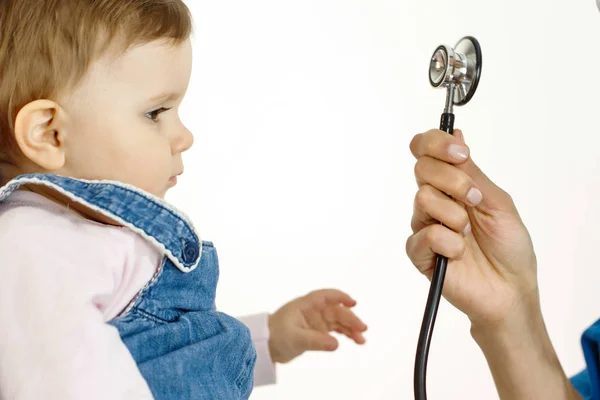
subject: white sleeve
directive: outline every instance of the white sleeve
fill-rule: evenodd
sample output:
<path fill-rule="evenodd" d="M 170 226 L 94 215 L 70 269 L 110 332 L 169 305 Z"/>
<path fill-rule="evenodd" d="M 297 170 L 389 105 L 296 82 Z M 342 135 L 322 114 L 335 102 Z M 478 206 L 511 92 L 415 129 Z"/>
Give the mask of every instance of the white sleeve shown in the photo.
<path fill-rule="evenodd" d="M 94 304 L 94 298 L 111 278 L 97 275 L 98 268 L 88 268 L 89 264 L 101 263 L 95 252 L 83 257 L 79 256 L 86 251 L 71 243 L 63 243 L 65 238 L 50 238 L 41 233 L 36 234 L 36 228 L 29 227 L 27 235 L 11 235 L 7 229 L 0 229 L 0 397 L 4 400 L 75 399 L 97 400 L 116 399 L 152 399 L 152 395 L 133 358 L 121 340 L 117 330 L 104 322 L 102 314 Z"/>
<path fill-rule="evenodd" d="M 254 373 L 255 386 L 262 386 L 276 383 L 276 367 L 271 358 L 269 347 L 269 339 L 268 314 L 261 314 L 253 315 L 237 318 L 249 328 L 257 354 L 257 360 Z"/>

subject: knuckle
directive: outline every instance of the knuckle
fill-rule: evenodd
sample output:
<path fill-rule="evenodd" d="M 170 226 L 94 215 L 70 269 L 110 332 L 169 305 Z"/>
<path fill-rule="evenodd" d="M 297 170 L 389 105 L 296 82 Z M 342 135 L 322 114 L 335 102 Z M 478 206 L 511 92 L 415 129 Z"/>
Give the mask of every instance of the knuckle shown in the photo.
<path fill-rule="evenodd" d="M 418 154 L 419 144 L 423 137 L 423 134 L 420 133 L 420 134 L 415 135 L 412 139 L 409 146 L 411 150 L 411 151 L 416 157 Z"/>
<path fill-rule="evenodd" d="M 417 161 L 414 168 L 414 173 L 417 179 L 424 180 L 425 176 L 426 176 L 429 163 L 429 161 L 427 157 L 422 157 L 417 160 Z"/>
<path fill-rule="evenodd" d="M 307 301 L 313 301 L 314 299 L 319 297 L 319 292 L 316 290 L 312 290 L 314 291 L 307 292 L 302 296 L 300 296 L 297 300 L 306 302 Z"/>
<path fill-rule="evenodd" d="M 430 185 L 424 185 L 420 187 L 415 196 L 415 205 L 417 209 L 423 211 L 427 209 L 430 203 L 434 198 L 433 189 Z"/>
<path fill-rule="evenodd" d="M 408 237 L 405 243 L 405 251 L 408 256 L 412 259 L 414 245 L 413 247 L 414 237 L 414 235 L 412 235 Z"/>
<path fill-rule="evenodd" d="M 415 260 L 417 256 L 417 250 L 419 246 L 418 244 L 419 242 L 419 237 L 416 235 L 411 235 L 407 240 L 405 245 L 405 249 L 406 253 L 411 261 L 414 263 Z"/>
<path fill-rule="evenodd" d="M 430 140 L 432 140 L 437 137 L 442 133 L 446 133 L 438 129 L 430 129 L 424 133 L 424 136 Z"/>
<path fill-rule="evenodd" d="M 457 242 L 454 252 L 453 258 L 456 259 L 461 259 L 463 256 L 466 250 L 466 241 L 461 236 L 460 238 Z"/>
<path fill-rule="evenodd" d="M 427 135 L 427 140 L 424 140 L 423 146 L 424 150 L 425 155 L 434 155 L 436 152 L 436 150 L 439 146 L 439 141 L 436 135 L 435 135 L 431 133 Z"/>
<path fill-rule="evenodd" d="M 443 234 L 443 226 L 439 224 L 433 224 L 426 228 L 425 237 L 426 242 L 431 246 L 437 244 L 440 240 Z"/>
<path fill-rule="evenodd" d="M 469 217 L 467 211 L 461 207 L 460 210 L 455 213 L 452 214 L 452 225 L 454 229 L 458 232 L 462 232 L 465 229 L 469 222 Z"/>
<path fill-rule="evenodd" d="M 421 177 L 422 173 L 422 158 L 418 159 L 414 166 L 414 176 L 418 179 Z"/>

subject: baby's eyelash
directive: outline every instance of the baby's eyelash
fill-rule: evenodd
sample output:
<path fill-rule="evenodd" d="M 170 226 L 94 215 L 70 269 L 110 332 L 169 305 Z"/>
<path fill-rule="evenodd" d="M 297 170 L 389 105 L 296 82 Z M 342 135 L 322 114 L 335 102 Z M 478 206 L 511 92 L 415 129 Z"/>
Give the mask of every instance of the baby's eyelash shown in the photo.
<path fill-rule="evenodd" d="M 152 120 L 152 121 L 156 123 L 159 122 L 159 118 L 158 120 L 159 115 L 172 109 L 170 108 L 166 108 L 162 107 L 160 108 L 155 110 L 147 113 L 145 116 Z"/>

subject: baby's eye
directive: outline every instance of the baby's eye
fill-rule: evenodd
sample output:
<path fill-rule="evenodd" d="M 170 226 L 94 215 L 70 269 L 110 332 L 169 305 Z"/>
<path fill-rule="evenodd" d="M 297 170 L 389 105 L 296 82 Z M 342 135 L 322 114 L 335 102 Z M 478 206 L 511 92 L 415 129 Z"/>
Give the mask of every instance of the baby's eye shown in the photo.
<path fill-rule="evenodd" d="M 166 108 L 162 107 L 158 109 L 157 109 L 146 114 L 144 115 L 156 123 L 160 122 L 159 121 L 159 115 L 165 112 L 170 110 L 172 108 Z"/>

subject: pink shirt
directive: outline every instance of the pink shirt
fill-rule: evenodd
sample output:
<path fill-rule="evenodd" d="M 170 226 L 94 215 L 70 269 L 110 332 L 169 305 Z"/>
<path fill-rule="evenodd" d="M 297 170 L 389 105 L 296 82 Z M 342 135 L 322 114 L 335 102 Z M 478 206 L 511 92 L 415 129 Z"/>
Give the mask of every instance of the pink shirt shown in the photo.
<path fill-rule="evenodd" d="M 163 257 L 148 241 L 127 228 L 104 225 L 84 218 L 61 205 L 32 192 L 17 191 L 0 204 L 0 358 L 0 399 L 22 400 L 57 399 L 151 399 L 152 395 L 134 360 L 114 327 L 105 323 L 120 314 L 133 298 L 153 276 Z M 258 355 L 255 373 L 255 386 L 275 383 L 275 367 L 270 357 L 268 345 L 269 335 L 267 313 L 240 318 L 250 329 Z"/>

